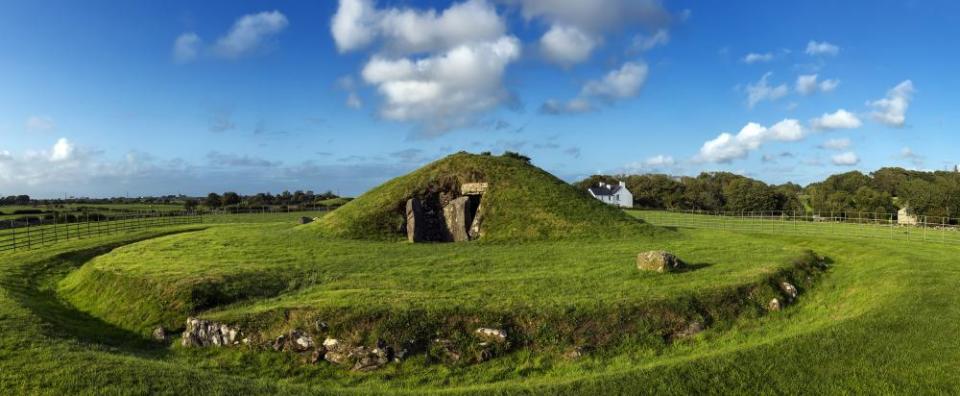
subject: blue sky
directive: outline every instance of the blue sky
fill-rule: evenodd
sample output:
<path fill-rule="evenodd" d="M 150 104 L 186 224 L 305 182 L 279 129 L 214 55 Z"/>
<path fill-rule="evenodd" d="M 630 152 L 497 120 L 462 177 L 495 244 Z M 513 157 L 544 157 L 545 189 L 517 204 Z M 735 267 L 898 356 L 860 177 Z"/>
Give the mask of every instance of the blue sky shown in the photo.
<path fill-rule="evenodd" d="M 952 41 L 960 35 L 960 4 L 947 1 L 894 1 L 714 2 L 623 0 L 472 0 L 463 2 L 346 0 L 342 1 L 232 1 L 184 2 L 55 1 L 6 3 L 0 19 L 0 194 L 26 193 L 43 197 L 138 195 L 236 190 L 245 193 L 305 189 L 357 194 L 430 161 L 456 151 L 519 151 L 532 156 L 536 164 L 570 181 L 593 173 L 658 172 L 687 175 L 716 170 L 732 171 L 775 183 L 792 181 L 804 184 L 838 172 L 896 166 L 918 169 L 944 169 L 960 162 L 956 155 L 960 60 Z"/>

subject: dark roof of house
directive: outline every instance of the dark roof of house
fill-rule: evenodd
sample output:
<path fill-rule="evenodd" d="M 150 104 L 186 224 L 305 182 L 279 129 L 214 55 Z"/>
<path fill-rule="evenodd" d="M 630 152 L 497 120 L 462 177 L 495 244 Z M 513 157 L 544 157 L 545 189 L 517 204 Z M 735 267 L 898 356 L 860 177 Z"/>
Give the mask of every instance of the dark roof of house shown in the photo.
<path fill-rule="evenodd" d="M 608 196 L 616 194 L 620 190 L 621 186 L 620 185 L 616 185 L 606 186 L 606 185 L 601 187 L 597 186 L 588 188 L 594 195 L 599 196 L 603 195 L 604 196 Z"/>

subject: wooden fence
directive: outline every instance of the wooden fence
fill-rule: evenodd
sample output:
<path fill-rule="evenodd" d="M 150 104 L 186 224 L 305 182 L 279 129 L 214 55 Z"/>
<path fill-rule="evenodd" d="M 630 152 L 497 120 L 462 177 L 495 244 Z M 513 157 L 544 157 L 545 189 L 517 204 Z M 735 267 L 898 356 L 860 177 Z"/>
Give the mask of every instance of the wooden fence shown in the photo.
<path fill-rule="evenodd" d="M 203 216 L 195 213 L 154 213 L 138 215 L 124 215 L 105 217 L 100 215 L 80 221 L 65 223 L 58 223 L 56 217 L 49 221 L 43 221 L 16 226 L 12 225 L 4 229 L 0 229 L 0 251 L 41 248 L 64 240 L 93 238 L 109 234 L 131 232 L 155 227 L 188 224 L 198 224 L 203 223 Z"/>

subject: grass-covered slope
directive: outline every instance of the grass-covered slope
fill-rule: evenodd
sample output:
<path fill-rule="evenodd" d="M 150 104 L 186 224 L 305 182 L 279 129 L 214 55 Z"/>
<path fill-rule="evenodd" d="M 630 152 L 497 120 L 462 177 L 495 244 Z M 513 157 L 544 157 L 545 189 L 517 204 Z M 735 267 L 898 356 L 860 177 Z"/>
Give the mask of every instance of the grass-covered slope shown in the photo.
<path fill-rule="evenodd" d="M 450 315 L 513 321 L 522 316 L 536 319 L 538 323 L 569 321 L 571 308 L 595 324 L 619 309 L 663 304 L 686 306 L 691 298 L 708 300 L 745 285 L 761 282 L 775 273 L 791 267 L 792 260 L 803 255 L 802 249 L 772 246 L 724 232 L 700 232 L 695 239 L 672 233 L 670 238 L 591 239 L 518 243 L 446 244 L 399 244 L 390 242 L 317 238 L 289 224 L 212 226 L 206 230 L 157 238 L 121 247 L 88 262 L 59 282 L 59 295 L 82 310 L 120 327 L 146 334 L 157 324 L 177 329 L 190 314 L 211 317 L 210 309 L 222 310 L 215 317 L 238 322 L 254 316 L 263 319 L 257 327 L 296 326 L 285 319 L 294 311 L 305 320 L 321 316 L 333 326 L 351 327 L 359 322 L 385 322 L 375 326 L 385 331 L 394 325 L 391 318 L 422 315 L 419 324 L 434 326 Z M 634 266 L 637 252 L 660 249 L 671 250 L 695 265 L 693 271 L 663 276 L 639 272 Z"/>
<path fill-rule="evenodd" d="M 465 183 L 478 182 L 489 182 L 489 190 L 484 194 L 479 214 L 482 218 L 483 240 L 551 239 L 582 236 L 613 236 L 634 235 L 653 232 L 653 228 L 628 217 L 622 211 L 602 203 L 545 171 L 519 159 L 503 157 L 457 153 L 427 165 L 409 174 L 391 180 L 348 203 L 309 228 L 320 230 L 325 235 L 355 239 L 374 239 L 387 240 L 404 238 L 404 210 L 406 201 L 431 188 L 455 188 Z"/>

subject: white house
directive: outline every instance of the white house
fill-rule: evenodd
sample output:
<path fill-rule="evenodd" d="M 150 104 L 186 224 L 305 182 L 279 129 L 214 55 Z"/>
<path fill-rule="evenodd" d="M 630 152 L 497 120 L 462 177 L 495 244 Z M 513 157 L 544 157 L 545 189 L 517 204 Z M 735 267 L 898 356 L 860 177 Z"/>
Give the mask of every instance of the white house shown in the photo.
<path fill-rule="evenodd" d="M 597 186 L 591 187 L 588 190 L 591 195 L 601 201 L 608 204 L 628 208 L 633 206 L 633 195 L 626 187 L 625 182 L 621 181 L 618 185 L 614 185 L 606 184 L 601 182 Z"/>
<path fill-rule="evenodd" d="M 897 220 L 897 224 L 902 225 L 910 225 L 914 226 L 919 224 L 918 216 L 916 216 L 912 209 L 908 205 L 904 205 L 903 207 L 898 210 Z"/>

